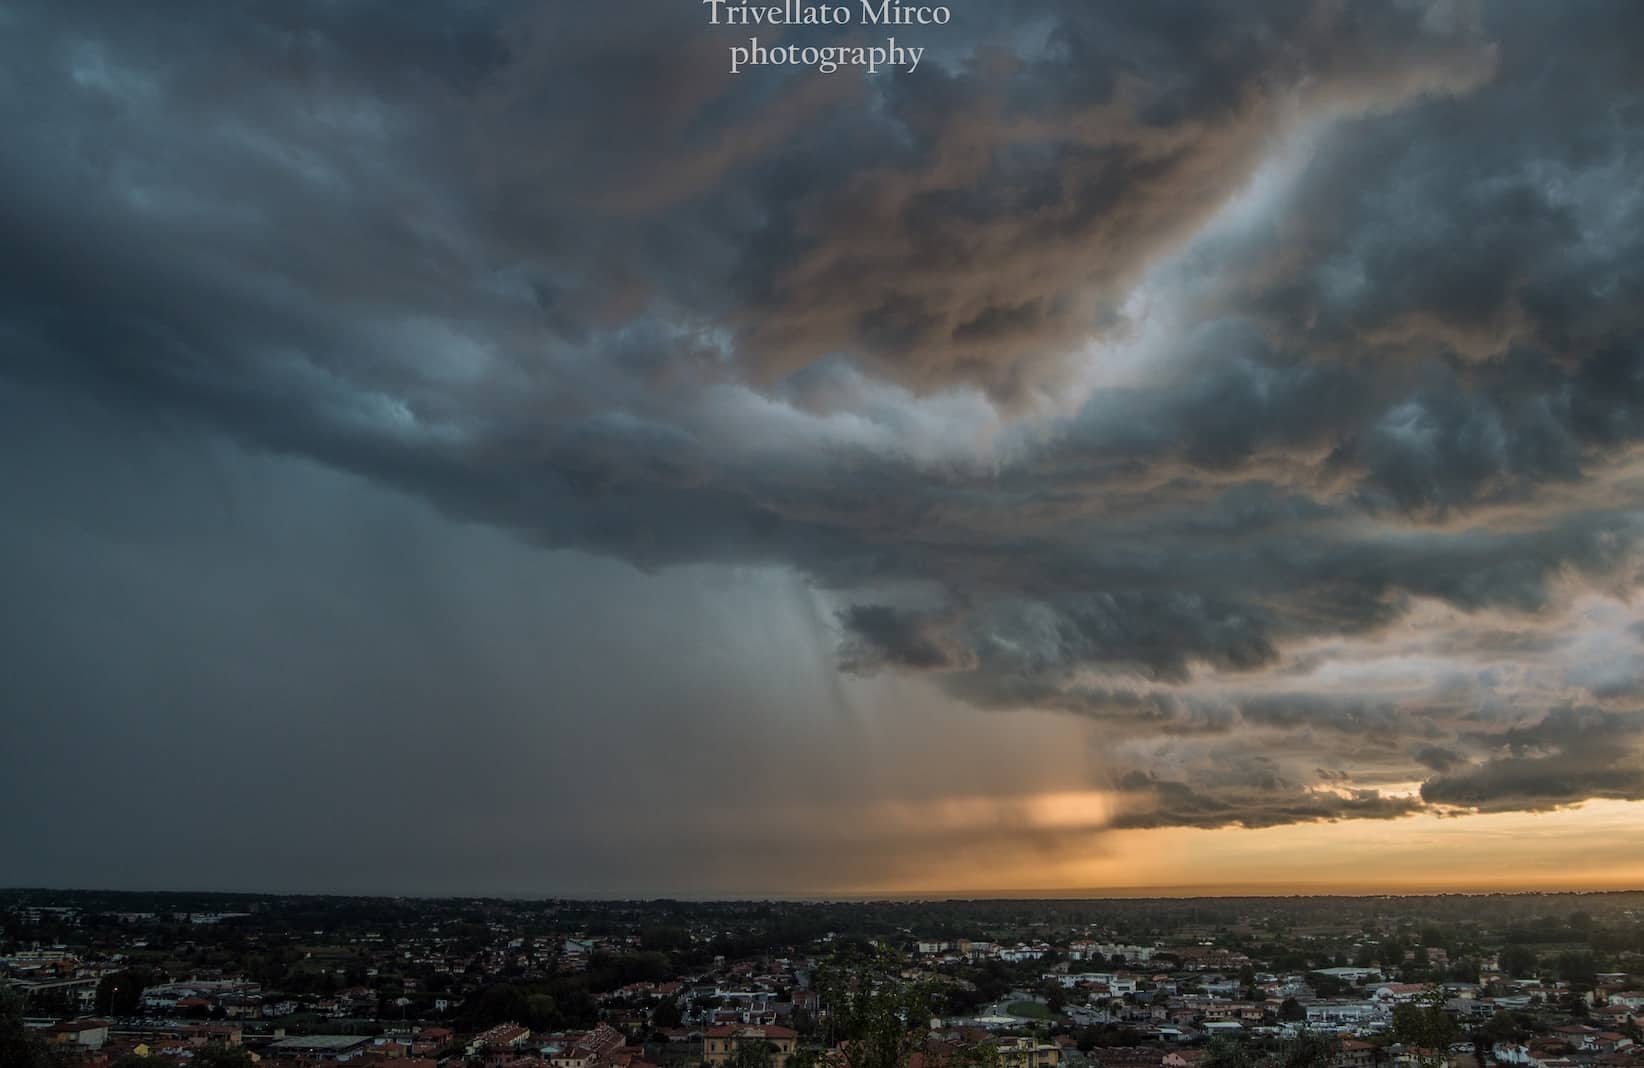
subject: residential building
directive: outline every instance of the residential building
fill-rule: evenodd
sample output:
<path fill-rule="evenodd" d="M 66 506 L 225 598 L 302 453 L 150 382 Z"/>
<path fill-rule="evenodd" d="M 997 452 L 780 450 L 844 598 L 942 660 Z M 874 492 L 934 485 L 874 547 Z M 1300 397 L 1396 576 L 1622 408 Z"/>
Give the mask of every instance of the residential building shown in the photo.
<path fill-rule="evenodd" d="M 758 1025 L 728 1024 L 709 1028 L 704 1033 L 704 1060 L 711 1065 L 720 1066 L 729 1062 L 743 1045 L 753 1043 L 765 1043 L 770 1046 L 772 1068 L 784 1068 L 797 1043 L 797 1033 L 790 1028 L 773 1025 Z"/>

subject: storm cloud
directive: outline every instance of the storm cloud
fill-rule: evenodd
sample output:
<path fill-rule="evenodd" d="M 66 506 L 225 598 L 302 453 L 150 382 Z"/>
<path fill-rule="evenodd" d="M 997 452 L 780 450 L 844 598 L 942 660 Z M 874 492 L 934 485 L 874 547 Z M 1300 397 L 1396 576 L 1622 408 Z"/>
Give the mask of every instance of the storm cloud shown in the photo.
<path fill-rule="evenodd" d="M 725 69 L 726 37 L 690 2 L 592 5 L 1 3 L 0 381 L 9 418 L 4 563 L 13 601 L 6 712 L 42 748 L 145 720 L 192 738 L 244 700 L 246 740 L 277 719 L 355 724 L 419 781 L 443 781 L 419 753 L 480 708 L 533 741 L 451 773 L 506 808 L 533 752 L 561 770 L 560 731 L 622 756 L 644 799 L 594 822 L 614 836 L 645 824 L 671 793 L 707 827 L 739 800 L 774 811 L 849 774 L 863 692 L 912 693 L 969 726 L 1051 713 L 1089 744 L 1058 786 L 1112 792 L 1114 814 L 1045 833 L 1043 849 L 1090 849 L 1100 828 L 1251 827 L 1639 799 L 1639 552 L 1644 417 L 1642 12 L 1633 4 L 1017 2 L 955 5 L 952 25 L 921 29 L 928 55 L 913 76 Z M 756 880 L 722 859 L 791 834 L 788 886 L 829 877 L 815 851 L 855 850 L 865 885 L 910 841 L 816 844 L 817 813 L 792 823 L 674 834 L 658 878 Z M 725 751 L 754 783 L 725 797 L 664 770 L 680 752 L 799 727 L 770 710 L 798 706 L 822 734 L 793 784 L 766 778 L 774 741 Z M 564 886 L 638 886 L 634 838 L 602 848 L 569 829 L 545 848 L 604 861 Z M 993 849 L 1013 827 L 1029 778 L 987 784 L 1005 816 L 951 825 L 959 849 Z M 255 516 L 301 528 L 288 555 L 219 516 L 262 485 Z M 670 619 L 736 603 L 744 618 L 723 628 L 640 627 L 648 588 Z M 548 568 L 531 602 L 475 555 Z M 781 636 L 743 656 L 714 652 L 748 618 Z M 577 645 L 576 620 L 610 611 L 606 652 Z M 294 641 L 306 612 L 331 619 L 327 649 Z M 477 811 L 451 783 L 429 824 Z M 325 592 L 346 563 L 370 609 Z M 341 748 L 332 764 L 292 750 L 303 775 L 343 776 Z M 472 574 L 483 592 L 423 586 L 428 573 Z M 532 634 L 576 648 L 539 671 Z M 889 800 L 887 779 L 853 781 L 866 804 Z M 554 770 L 554 798 L 597 787 Z M 941 793 L 935 764 L 916 777 L 923 804 Z M 762 575 L 728 594 L 713 575 Z M 108 614 L 88 570 L 118 593 Z M 504 865 L 492 886 L 530 881 Z"/>

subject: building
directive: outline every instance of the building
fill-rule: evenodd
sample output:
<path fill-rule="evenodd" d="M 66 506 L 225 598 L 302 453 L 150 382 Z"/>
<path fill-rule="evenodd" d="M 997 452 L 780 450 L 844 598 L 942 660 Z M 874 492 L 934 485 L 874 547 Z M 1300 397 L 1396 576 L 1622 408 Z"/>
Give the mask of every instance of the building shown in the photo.
<path fill-rule="evenodd" d="M 289 1037 L 277 1041 L 264 1048 L 265 1056 L 275 1061 L 285 1060 L 306 1063 L 349 1063 L 360 1059 L 371 1049 L 372 1039 L 367 1036 L 343 1035 L 310 1035 Z"/>
<path fill-rule="evenodd" d="M 1369 1001 L 1335 1000 L 1322 1000 L 1305 1005 L 1306 1021 L 1312 1027 L 1347 1027 L 1362 1026 L 1385 1018 L 1388 1012 L 1383 1006 Z"/>
<path fill-rule="evenodd" d="M 1027 1036 L 1014 1036 L 997 1039 L 998 1068 L 1058 1068 L 1062 1059 L 1062 1047 Z"/>
<path fill-rule="evenodd" d="M 86 1049 L 101 1049 L 108 1040 L 110 1031 L 109 1021 L 87 1018 L 60 1022 L 52 1026 L 50 1030 L 51 1040 L 54 1044 L 73 1045 Z"/>
<path fill-rule="evenodd" d="M 530 1029 L 516 1023 L 509 1022 L 497 1025 L 477 1035 L 468 1044 L 467 1053 L 470 1057 L 483 1050 L 494 1049 L 522 1049 L 531 1035 Z"/>
<path fill-rule="evenodd" d="M 762 1042 L 770 1045 L 772 1068 L 784 1068 L 797 1043 L 797 1033 L 790 1028 L 779 1026 L 733 1025 L 708 1028 L 704 1033 L 704 1061 L 717 1067 L 728 1063 L 743 1045 Z"/>
<path fill-rule="evenodd" d="M 1341 1042 L 1332 1062 L 1335 1068 L 1373 1068 L 1376 1058 L 1376 1047 L 1370 1043 L 1354 1039 L 1346 1039 Z"/>

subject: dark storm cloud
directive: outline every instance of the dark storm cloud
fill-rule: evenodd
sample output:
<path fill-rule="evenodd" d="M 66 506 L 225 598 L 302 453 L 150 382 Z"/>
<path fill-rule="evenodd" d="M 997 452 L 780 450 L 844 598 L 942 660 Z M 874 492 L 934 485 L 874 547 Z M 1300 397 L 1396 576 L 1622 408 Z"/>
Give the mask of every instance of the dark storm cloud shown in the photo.
<path fill-rule="evenodd" d="M 852 671 L 869 672 L 882 667 L 925 669 L 949 667 L 953 664 L 952 654 L 930 630 L 927 621 L 918 614 L 885 605 L 855 605 L 840 613 L 840 622 L 847 634 L 846 645 L 841 651 L 842 664 Z"/>
<path fill-rule="evenodd" d="M 624 6 L 217 4 L 204 11 L 100 4 L 0 6 L 0 224 L 0 374 L 31 387 L 339 470 L 544 548 L 590 552 L 652 569 L 704 563 L 790 567 L 834 601 L 842 664 L 851 671 L 919 674 L 974 706 L 1073 711 L 1126 741 L 1168 736 L 1241 761 L 1259 746 L 1294 746 L 1300 764 L 1230 782 L 1129 779 L 1126 825 L 1246 825 L 1406 814 L 1420 803 L 1351 786 L 1425 779 L 1428 803 L 1500 808 L 1632 794 L 1629 764 L 1600 765 L 1584 740 L 1504 756 L 1490 748 L 1560 700 L 1621 701 L 1622 673 L 1548 675 L 1562 655 L 1605 658 L 1550 628 L 1581 596 L 1635 589 L 1644 386 L 1638 292 L 1644 205 L 1633 192 L 1642 108 L 1635 5 L 1337 3 L 1095 5 L 1072 1 L 958 6 L 916 76 L 866 79 L 785 69 L 725 74 L 725 39 L 694 4 L 638 0 Z M 1424 612 L 1441 614 L 1416 648 L 1382 649 Z"/>
<path fill-rule="evenodd" d="M 1510 342 L 1574 356 L 1631 335 L 1635 329 L 1610 297 L 1636 277 L 1636 227 L 1610 228 L 1631 213 L 1599 195 L 1621 177 L 1615 168 L 1638 143 L 1636 49 L 1639 11 L 1622 5 L 1580 4 L 1559 12 L 1486 5 L 1484 31 L 1500 45 L 1497 75 L 1488 90 L 1356 125 L 1352 136 L 1317 163 L 1317 178 L 1298 190 L 1297 213 L 1284 226 L 1284 246 L 1270 245 L 1273 257 L 1295 264 L 1299 244 L 1311 269 L 1266 276 L 1258 263 L 1250 264 L 1264 306 L 1287 313 L 1319 342 L 1364 342 L 1389 353 L 1445 343 L 1478 360 L 1503 352 Z M 1580 38 L 1581 49 L 1565 49 L 1560 42 Z"/>
<path fill-rule="evenodd" d="M 1464 762 L 1463 758 L 1453 750 L 1440 746 L 1424 746 L 1414 754 L 1416 760 L 1424 766 L 1438 772 L 1445 772 Z"/>
<path fill-rule="evenodd" d="M 1464 27 L 1427 28 L 1416 9 L 1381 8 L 1372 16 L 1332 4 L 1276 4 L 1253 10 L 1214 5 L 1143 12 L 1057 3 L 1012 5 L 1011 15 L 1050 23 L 1043 47 L 993 57 L 973 68 L 896 82 L 887 99 L 899 126 L 923 152 L 861 167 L 852 181 L 803 203 L 795 219 L 802 242 L 793 262 L 776 266 L 770 298 L 748 312 L 747 342 L 759 358 L 786 370 L 838 349 L 853 350 L 900 380 L 929 384 L 961 378 L 1009 401 L 1034 386 L 1060 351 L 1092 335 L 1151 259 L 1185 237 L 1252 174 L 1303 83 L 1315 107 L 1372 110 L 1421 94 L 1467 88 L 1488 75 L 1491 51 Z"/>
<path fill-rule="evenodd" d="M 1553 710 L 1537 724 L 1509 729 L 1499 737 L 1499 748 L 1506 752 L 1467 768 L 1445 773 L 1423 784 L 1421 794 L 1426 801 L 1483 810 L 1552 808 L 1595 798 L 1644 800 L 1644 748 L 1640 744 L 1644 723 L 1636 714 L 1619 714 L 1591 708 Z"/>
<path fill-rule="evenodd" d="M 1122 795 L 1139 807 L 1116 817 L 1115 826 L 1134 828 L 1181 826 L 1209 828 L 1232 826 L 1255 828 L 1295 823 L 1349 819 L 1392 819 L 1418 812 L 1420 803 L 1408 797 L 1385 797 L 1375 790 L 1338 791 L 1309 788 L 1288 782 L 1271 774 L 1260 775 L 1247 782 L 1215 783 L 1208 785 L 1191 784 L 1134 773 L 1118 783 Z"/>
<path fill-rule="evenodd" d="M 1080 667 L 1099 665 L 1131 670 L 1150 678 L 1185 680 L 1190 660 L 1230 670 L 1249 670 L 1272 662 L 1278 656 L 1268 636 L 1269 622 L 1247 606 L 1212 601 L 1193 594 L 1100 594 L 1062 595 L 1029 602 L 1005 603 L 984 621 L 975 641 L 981 670 L 991 673 L 1033 676 L 1063 674 Z"/>

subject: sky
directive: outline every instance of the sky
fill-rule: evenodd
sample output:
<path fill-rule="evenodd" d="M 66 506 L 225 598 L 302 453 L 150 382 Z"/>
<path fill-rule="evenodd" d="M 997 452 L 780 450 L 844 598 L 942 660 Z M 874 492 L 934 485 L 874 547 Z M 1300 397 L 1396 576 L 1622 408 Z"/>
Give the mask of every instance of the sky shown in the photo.
<path fill-rule="evenodd" d="M 892 31 L 926 51 L 916 71 L 727 66 L 733 44 L 867 45 L 883 27 L 728 29 L 694 2 L 0 3 L 0 811 L 0 885 L 574 896 L 1407 891 L 1644 887 L 1644 515 L 1644 5 L 1615 2 L 952 0 L 949 24 Z"/>

